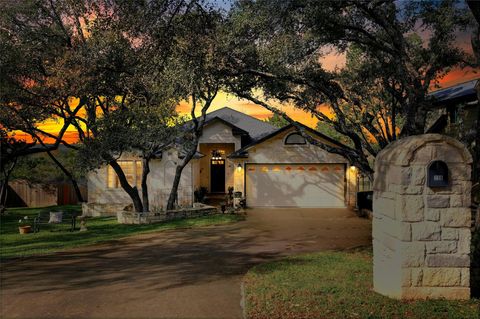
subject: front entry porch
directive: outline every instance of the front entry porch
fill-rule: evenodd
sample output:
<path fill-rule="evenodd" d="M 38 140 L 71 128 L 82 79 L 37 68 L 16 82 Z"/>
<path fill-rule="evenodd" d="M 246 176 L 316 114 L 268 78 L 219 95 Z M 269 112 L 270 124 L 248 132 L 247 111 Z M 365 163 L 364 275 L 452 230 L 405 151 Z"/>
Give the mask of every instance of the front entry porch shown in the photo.
<path fill-rule="evenodd" d="M 233 186 L 233 182 L 234 164 L 226 157 L 235 150 L 235 143 L 202 143 L 198 145 L 200 153 L 206 155 L 199 160 L 199 177 L 196 184 L 197 188 L 203 187 L 207 189 L 208 198 L 216 199 L 218 197 L 224 198 L 225 194 L 230 186 Z"/>

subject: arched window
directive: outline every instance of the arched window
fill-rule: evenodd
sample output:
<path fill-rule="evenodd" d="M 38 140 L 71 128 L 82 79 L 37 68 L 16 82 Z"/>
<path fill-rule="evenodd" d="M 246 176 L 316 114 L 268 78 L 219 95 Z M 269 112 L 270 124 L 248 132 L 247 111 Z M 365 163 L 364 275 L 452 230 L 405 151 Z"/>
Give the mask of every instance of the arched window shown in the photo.
<path fill-rule="evenodd" d="M 304 137 L 298 133 L 291 133 L 286 137 L 285 142 L 286 145 L 302 145 L 306 144 L 306 141 Z"/>

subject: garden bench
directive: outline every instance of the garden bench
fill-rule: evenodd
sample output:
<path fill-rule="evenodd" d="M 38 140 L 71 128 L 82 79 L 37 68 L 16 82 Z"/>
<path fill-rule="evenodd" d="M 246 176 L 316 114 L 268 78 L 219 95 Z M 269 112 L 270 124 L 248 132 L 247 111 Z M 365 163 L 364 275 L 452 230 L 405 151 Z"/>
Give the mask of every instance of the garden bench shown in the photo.
<path fill-rule="evenodd" d="M 37 217 L 34 218 L 33 229 L 34 233 L 40 232 L 40 225 L 56 225 L 63 224 L 70 225 L 70 231 L 74 231 L 76 224 L 76 220 L 78 213 L 74 212 L 40 212 Z M 52 220 L 51 213 L 61 213 L 61 220 L 55 220 L 57 221 Z"/>

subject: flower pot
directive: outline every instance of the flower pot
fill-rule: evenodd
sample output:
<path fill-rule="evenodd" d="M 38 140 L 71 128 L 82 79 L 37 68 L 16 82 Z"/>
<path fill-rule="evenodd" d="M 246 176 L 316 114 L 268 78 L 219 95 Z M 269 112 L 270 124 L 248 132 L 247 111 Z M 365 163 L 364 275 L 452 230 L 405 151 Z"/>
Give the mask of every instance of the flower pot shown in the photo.
<path fill-rule="evenodd" d="M 25 234 L 30 233 L 31 229 L 31 226 L 20 226 L 19 229 L 19 233 L 21 234 Z"/>

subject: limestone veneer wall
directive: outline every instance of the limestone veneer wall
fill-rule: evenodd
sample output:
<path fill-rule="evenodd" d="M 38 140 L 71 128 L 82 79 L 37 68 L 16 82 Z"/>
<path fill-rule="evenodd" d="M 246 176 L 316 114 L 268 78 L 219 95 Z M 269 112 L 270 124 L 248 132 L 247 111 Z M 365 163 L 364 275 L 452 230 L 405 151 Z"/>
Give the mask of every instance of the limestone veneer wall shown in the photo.
<path fill-rule="evenodd" d="M 107 187 L 107 166 L 102 167 L 89 173 L 87 177 L 88 181 L 88 203 L 82 206 L 83 214 L 90 216 L 115 216 L 118 211 L 133 203 L 127 193 L 121 188 L 111 188 Z M 151 210 L 156 210 L 165 209 L 166 204 L 172 186 L 175 173 L 175 167 L 180 160 L 176 149 L 165 151 L 161 159 L 155 159 L 150 161 L 150 173 L 148 177 L 148 182 L 150 205 Z M 198 160 L 192 160 L 184 169 L 182 175 L 178 191 L 178 203 L 184 207 L 193 204 L 193 193 L 195 180 L 198 180 L 197 174 L 198 170 Z M 133 154 L 125 154 L 119 160 L 138 160 L 139 158 Z"/>
<path fill-rule="evenodd" d="M 451 138 L 436 134 L 428 134 L 402 139 L 390 145 L 377 156 L 375 167 L 373 214 L 374 286 L 375 291 L 391 297 L 408 299 L 431 298 L 466 299 L 470 294 L 470 283 L 469 268 L 470 264 L 471 216 L 471 155 L 461 143 Z M 430 188 L 426 186 L 427 166 L 432 160 L 441 160 L 447 163 L 449 170 L 449 186 L 445 188 Z"/>
<path fill-rule="evenodd" d="M 238 150 L 241 146 L 241 137 L 233 135 L 232 131 L 232 127 L 229 126 L 219 121 L 214 121 L 209 123 L 203 128 L 201 136 L 199 140 L 199 144 L 218 143 L 224 143 L 228 144 L 230 143 L 234 144 L 234 150 Z"/>

